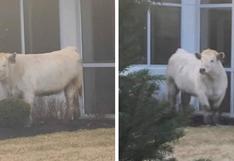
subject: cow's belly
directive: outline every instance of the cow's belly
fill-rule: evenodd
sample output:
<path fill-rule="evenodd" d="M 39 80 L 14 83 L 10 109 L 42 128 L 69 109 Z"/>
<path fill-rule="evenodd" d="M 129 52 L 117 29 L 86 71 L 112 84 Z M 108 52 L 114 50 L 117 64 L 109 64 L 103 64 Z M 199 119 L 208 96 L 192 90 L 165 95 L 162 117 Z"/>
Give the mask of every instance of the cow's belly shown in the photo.
<path fill-rule="evenodd" d="M 51 90 L 45 89 L 39 89 L 35 91 L 35 95 L 40 96 L 49 96 L 50 95 L 59 93 L 64 90 L 64 88 L 58 89 L 59 88 L 55 89 L 49 89 Z"/>
<path fill-rule="evenodd" d="M 34 93 L 37 95 L 48 95 L 58 93 L 64 90 L 72 81 L 72 80 L 76 77 L 71 75 L 69 76 L 63 77 L 62 75 L 59 77 L 57 77 L 52 75 L 47 78 L 43 80 L 44 79 L 40 80 L 41 79 L 36 80 L 37 83 L 34 84 Z"/>
<path fill-rule="evenodd" d="M 194 77 L 189 77 L 188 75 L 185 77 L 186 76 L 182 77 L 177 77 L 179 78 L 175 80 L 176 84 L 178 88 L 178 89 L 191 95 L 196 96 L 196 91 L 195 86 Z"/>
<path fill-rule="evenodd" d="M 76 78 L 77 78 L 79 74 L 78 71 L 79 66 L 78 66 L 77 62 L 69 59 L 69 60 L 64 58 L 64 61 L 49 61 L 41 62 L 40 64 L 36 64 L 30 68 L 27 68 L 27 69 L 20 80 L 21 84 L 17 82 L 17 83 L 22 90 L 26 92 L 31 92 L 37 95 L 47 95 L 57 93 L 61 91 Z"/>
<path fill-rule="evenodd" d="M 38 95 L 48 95 L 60 92 L 60 91 L 64 90 L 65 87 L 70 83 L 69 80 L 59 81 L 53 81 L 55 80 L 51 81 L 52 80 L 48 81 L 44 81 L 38 84 L 37 85 L 35 89 L 35 93 Z"/>

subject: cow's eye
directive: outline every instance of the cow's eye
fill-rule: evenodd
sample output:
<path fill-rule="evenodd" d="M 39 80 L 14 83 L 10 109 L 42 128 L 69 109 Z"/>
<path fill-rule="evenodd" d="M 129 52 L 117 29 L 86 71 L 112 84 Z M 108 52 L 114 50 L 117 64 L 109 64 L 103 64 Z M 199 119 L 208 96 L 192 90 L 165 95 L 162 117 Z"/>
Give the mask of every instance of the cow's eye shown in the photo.
<path fill-rule="evenodd" d="M 213 60 L 209 61 L 212 63 L 215 61 Z"/>

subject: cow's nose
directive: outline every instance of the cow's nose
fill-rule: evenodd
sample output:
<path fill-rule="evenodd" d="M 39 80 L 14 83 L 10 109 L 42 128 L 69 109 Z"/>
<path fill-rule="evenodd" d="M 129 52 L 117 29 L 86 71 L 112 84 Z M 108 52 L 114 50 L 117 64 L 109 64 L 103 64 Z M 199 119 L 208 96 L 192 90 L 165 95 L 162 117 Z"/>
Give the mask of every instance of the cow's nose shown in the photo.
<path fill-rule="evenodd" d="M 204 74 L 206 70 L 204 69 L 206 68 L 200 68 L 200 73 L 203 74 Z"/>

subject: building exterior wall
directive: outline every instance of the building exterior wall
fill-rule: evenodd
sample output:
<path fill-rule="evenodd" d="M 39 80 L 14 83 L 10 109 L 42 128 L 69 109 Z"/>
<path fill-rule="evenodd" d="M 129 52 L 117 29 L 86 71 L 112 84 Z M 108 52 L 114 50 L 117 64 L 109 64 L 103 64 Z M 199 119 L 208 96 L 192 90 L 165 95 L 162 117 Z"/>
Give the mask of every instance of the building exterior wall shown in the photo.
<path fill-rule="evenodd" d="M 228 89 L 222 105 L 223 112 L 232 117 L 234 116 L 234 106 L 233 101 L 234 93 L 234 72 L 234 66 L 233 62 L 234 56 L 234 45 L 231 45 L 233 41 L 234 21 L 233 11 L 234 1 L 217 1 L 195 0 L 179 0 L 177 1 L 169 0 L 162 3 L 153 3 L 145 15 L 147 32 L 147 39 L 145 40 L 147 43 L 147 58 L 143 59 L 148 61 L 147 63 L 137 64 L 139 63 L 133 64 L 129 70 L 130 72 L 142 69 L 149 69 L 152 74 L 159 74 L 164 75 L 166 71 L 167 61 L 170 55 L 180 47 L 185 49 L 192 53 L 199 52 L 206 48 L 212 48 L 221 51 L 225 51 L 227 58 L 226 62 L 224 64 L 229 80 Z M 165 84 L 162 84 L 160 96 L 162 98 L 167 98 L 167 90 Z M 170 16 L 171 20 L 167 18 L 163 19 L 159 17 L 155 17 L 153 12 L 156 12 L 163 9 L 169 11 L 167 12 L 160 11 L 161 17 Z M 160 48 L 160 50 L 152 50 L 153 46 L 158 45 L 158 43 L 163 42 L 166 46 Z M 198 111 L 199 109 L 199 104 L 197 99 L 193 98 L 191 102 Z M 173 29 L 177 28 L 176 31 L 164 33 L 165 28 L 161 28 L 162 25 L 166 26 L 167 30 L 171 30 L 170 25 Z M 173 41 L 176 32 L 181 34 L 179 42 Z M 180 22 L 180 28 L 176 27 L 174 21 Z M 155 42 L 155 34 L 159 39 Z M 158 60 L 154 59 L 155 55 L 157 55 Z M 153 21 L 159 23 L 153 23 L 152 19 L 158 19 Z M 164 34 L 160 36 L 157 36 L 157 34 Z M 175 16 L 180 13 L 179 17 Z M 171 33 L 171 36 L 166 34 Z M 165 57 L 162 59 L 159 57 Z"/>

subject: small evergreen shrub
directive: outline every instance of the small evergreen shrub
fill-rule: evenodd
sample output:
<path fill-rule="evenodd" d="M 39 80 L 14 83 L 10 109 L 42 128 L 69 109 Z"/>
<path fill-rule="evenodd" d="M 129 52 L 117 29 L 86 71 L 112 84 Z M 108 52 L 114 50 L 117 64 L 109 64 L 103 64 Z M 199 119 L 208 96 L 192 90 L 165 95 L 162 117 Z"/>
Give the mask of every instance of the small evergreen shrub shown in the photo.
<path fill-rule="evenodd" d="M 27 122 L 29 118 L 30 110 L 30 105 L 22 100 L 13 98 L 9 99 L 5 99 L 1 101 L 0 102 L 0 126 L 3 127 L 20 127 L 24 126 Z"/>
<path fill-rule="evenodd" d="M 132 73 L 125 75 L 120 76 L 119 103 L 119 141 L 120 161 L 141 161 L 145 160 L 168 161 L 172 161 L 177 159 L 170 157 L 173 152 L 173 146 L 169 143 L 175 141 L 184 135 L 183 128 L 185 126 L 188 124 L 188 120 L 189 114 L 183 113 L 178 113 L 173 111 L 169 106 L 168 102 L 161 102 L 154 97 L 155 91 L 159 90 L 159 83 L 162 82 L 162 77 L 158 76 L 151 76 L 147 70 L 143 70 L 141 71 Z"/>

